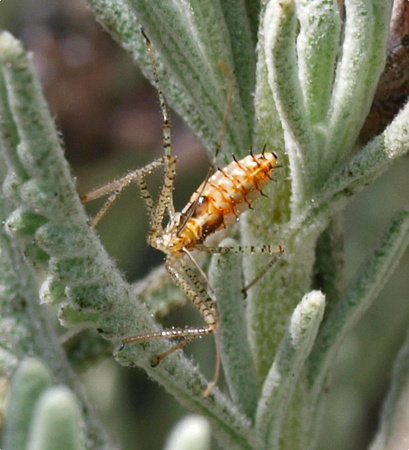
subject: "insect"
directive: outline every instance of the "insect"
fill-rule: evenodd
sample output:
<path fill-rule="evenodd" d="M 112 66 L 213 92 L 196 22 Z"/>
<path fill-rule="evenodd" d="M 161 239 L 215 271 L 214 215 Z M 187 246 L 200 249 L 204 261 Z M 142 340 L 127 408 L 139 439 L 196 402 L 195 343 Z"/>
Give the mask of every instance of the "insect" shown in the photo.
<path fill-rule="evenodd" d="M 179 339 L 178 343 L 167 351 L 157 356 L 151 366 L 156 365 L 167 356 L 201 336 L 213 333 L 219 328 L 219 318 L 216 301 L 211 291 L 207 277 L 192 255 L 192 250 L 199 250 L 211 253 L 257 253 L 280 254 L 284 251 L 281 246 L 264 245 L 260 247 L 207 247 L 204 242 L 208 236 L 230 225 L 245 211 L 250 208 L 255 199 L 262 195 L 262 191 L 269 182 L 277 162 L 277 154 L 264 151 L 256 155 L 251 154 L 240 160 L 235 159 L 224 168 L 215 170 L 211 168 L 205 180 L 193 194 L 182 212 L 175 212 L 172 194 L 175 176 L 176 159 L 171 152 L 171 128 L 167 104 L 160 88 L 151 42 L 142 30 L 146 42 L 163 119 L 163 138 L 164 156 L 142 168 L 130 172 L 122 178 L 82 196 L 82 201 L 86 202 L 110 194 L 107 200 L 91 223 L 95 227 L 125 187 L 132 183 L 137 184 L 150 217 L 150 230 L 147 238 L 149 245 L 165 253 L 165 266 L 175 284 L 179 286 L 203 317 L 205 323 L 203 327 L 173 328 L 123 338 L 123 345 L 162 338 Z M 222 125 L 215 153 L 215 161 L 225 133 L 228 113 L 233 93 L 234 84 L 233 77 L 224 64 L 218 63 L 229 80 L 229 85 Z M 144 178 L 158 167 L 164 167 L 164 180 L 156 203 L 149 191 Z M 216 338 L 217 358 L 215 374 L 204 395 L 208 395 L 216 384 L 220 367 L 220 356 Z M 162 225 L 167 214 L 169 221 L 166 227 Z"/>

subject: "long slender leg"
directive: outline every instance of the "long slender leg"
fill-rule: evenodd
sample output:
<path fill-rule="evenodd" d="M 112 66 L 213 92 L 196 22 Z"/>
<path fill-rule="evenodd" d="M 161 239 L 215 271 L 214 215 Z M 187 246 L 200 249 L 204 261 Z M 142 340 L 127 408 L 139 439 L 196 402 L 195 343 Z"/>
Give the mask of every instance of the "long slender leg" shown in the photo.
<path fill-rule="evenodd" d="M 203 317 L 205 321 L 215 334 L 216 350 L 216 361 L 213 379 L 208 385 L 203 394 L 204 398 L 208 396 L 216 385 L 220 374 L 221 364 L 221 346 L 217 329 L 219 322 L 219 317 L 217 307 L 216 300 L 209 296 L 206 290 L 200 282 L 195 273 L 186 263 L 184 259 L 180 260 L 184 272 L 194 287 L 194 289 L 189 292 L 185 291 L 186 294 Z M 175 282 L 183 289 L 182 285 L 180 284 L 183 279 L 183 275 L 179 281 L 174 277 Z M 169 263 L 167 269 L 171 273 L 173 269 Z M 174 275 L 178 275 L 176 270 Z"/>
<path fill-rule="evenodd" d="M 271 255 L 276 254 L 280 255 L 284 253 L 284 248 L 280 245 L 272 245 L 268 244 L 262 245 L 256 245 L 236 246 L 232 247 L 226 246 L 208 246 L 201 244 L 196 244 L 195 249 L 206 252 L 212 254 L 240 254 L 244 253 L 249 254 L 269 254 Z"/>
<path fill-rule="evenodd" d="M 283 247 L 279 245 L 277 246 L 266 245 L 258 246 L 236 246 L 232 247 L 226 246 L 222 247 L 220 246 L 210 247 L 203 245 L 197 245 L 195 249 L 213 254 L 240 254 L 245 253 L 249 254 L 253 253 L 275 255 L 258 275 L 241 290 L 244 293 L 257 283 L 273 266 L 277 261 L 277 260 L 284 252 Z M 188 256 L 195 266 L 208 286 L 208 289 L 212 290 L 207 277 L 198 263 L 189 251 L 185 250 L 186 255 Z"/>
<path fill-rule="evenodd" d="M 157 67 L 151 43 L 148 37 L 142 28 L 142 33 L 145 39 L 146 44 L 152 68 L 154 80 L 162 114 L 163 122 L 162 128 L 163 138 L 163 144 L 165 156 L 165 179 L 159 196 L 158 205 L 156 209 L 154 222 L 152 226 L 153 229 L 157 228 L 162 221 L 166 210 L 167 209 L 171 217 L 173 217 L 175 213 L 172 194 L 175 174 L 175 158 L 171 153 L 171 127 L 169 113 L 165 98 L 161 89 L 157 73 Z"/>
<path fill-rule="evenodd" d="M 142 33 L 145 39 L 150 60 L 163 119 L 163 144 L 165 156 L 160 160 L 163 162 L 165 169 L 164 181 L 159 196 L 156 209 L 151 195 L 142 177 L 136 177 L 130 181 L 136 181 L 142 193 L 142 197 L 149 212 L 151 220 L 151 231 L 150 236 L 154 239 L 162 230 L 162 224 L 166 209 L 172 218 L 175 213 L 172 196 L 175 174 L 175 169 L 176 161 L 175 157 L 171 155 L 171 128 L 169 114 L 166 102 L 158 80 L 156 63 L 150 41 L 142 29 Z M 125 176 L 123 184 L 120 180 L 93 192 L 93 197 L 89 194 L 83 198 L 83 201 L 87 201 L 115 190 L 117 190 L 107 201 L 94 221 L 94 225 L 100 220 L 119 195 L 121 191 L 128 183 Z"/>
<path fill-rule="evenodd" d="M 268 263 L 258 275 L 245 286 L 243 287 L 242 292 L 244 293 L 256 284 L 276 263 L 279 257 L 284 253 L 284 249 L 281 245 L 273 246 L 269 244 L 258 246 L 251 246 L 253 245 L 246 246 L 222 247 L 218 246 L 214 247 L 208 247 L 202 244 L 196 246 L 197 249 L 203 251 L 213 254 L 240 254 L 244 253 L 251 254 L 262 254 L 275 255 Z"/>
<path fill-rule="evenodd" d="M 185 338 L 189 339 L 189 343 L 197 338 L 214 332 L 214 328 L 210 326 L 206 326 L 201 328 L 181 328 L 167 329 L 157 332 L 145 333 L 127 337 L 122 340 L 123 345 L 139 342 L 145 342 L 162 338 L 169 339 L 176 339 Z M 185 345 L 185 344 L 180 345 L 178 344 L 170 349 L 166 352 L 156 357 L 152 365 L 156 366 L 162 359 Z"/>
<path fill-rule="evenodd" d="M 163 121 L 163 140 L 165 155 L 171 155 L 171 135 L 170 128 L 171 130 L 168 108 L 162 91 L 160 87 L 159 79 L 157 73 L 157 67 L 151 43 L 148 37 L 142 28 L 141 31 L 145 39 L 146 44 L 152 68 L 154 80 L 159 100 L 162 113 Z"/>
<path fill-rule="evenodd" d="M 210 299 L 205 289 L 201 287 L 198 292 L 186 281 L 182 274 L 174 266 L 167 265 L 170 274 L 177 285 L 182 289 L 199 311 L 207 324 L 203 327 L 179 328 L 168 329 L 156 332 L 146 333 L 128 337 L 123 339 L 123 345 L 136 342 L 143 342 L 161 338 L 175 339 L 184 338 L 187 339 L 182 341 L 162 354 L 158 355 L 154 361 L 153 366 L 157 365 L 162 359 L 191 342 L 200 336 L 210 334 L 214 332 L 218 325 L 218 319 L 217 312 L 213 310 L 214 304 L 214 300 Z M 198 280 L 195 281 L 199 284 Z"/>
<path fill-rule="evenodd" d="M 200 274 L 202 278 L 208 287 L 212 292 L 208 278 L 206 274 L 200 265 L 196 260 L 190 251 L 185 248 L 183 248 L 183 250 L 186 255 L 190 260 L 196 268 Z"/>
<path fill-rule="evenodd" d="M 203 391 L 203 396 L 206 397 L 210 394 L 216 385 L 220 374 L 221 364 L 221 359 L 220 357 L 221 353 L 220 344 L 220 340 L 218 339 L 218 335 L 216 335 L 216 352 L 217 356 L 213 379 L 211 382 L 209 382 L 204 392 Z M 188 337 L 186 338 L 175 346 L 170 348 L 168 351 L 164 352 L 156 357 L 156 359 L 151 363 L 152 367 L 156 367 L 160 362 L 175 351 L 181 349 L 195 340 L 198 336 Z"/>
<path fill-rule="evenodd" d="M 182 348 L 199 337 L 205 335 L 215 332 L 218 326 L 219 322 L 218 314 L 215 300 L 208 295 L 206 290 L 195 274 L 182 259 L 177 261 L 172 259 L 168 259 L 166 266 L 173 280 L 184 292 L 203 317 L 206 323 L 205 327 L 178 328 L 143 334 L 128 337 L 123 339 L 123 345 L 136 342 L 142 342 L 161 338 L 176 339 L 183 339 L 177 344 L 165 352 L 157 356 L 151 366 L 155 366 L 165 358 L 174 352 Z M 216 385 L 220 370 L 220 355 L 219 344 L 216 339 L 217 358 L 214 377 L 204 393 L 205 396 L 209 395 L 214 386 Z M 180 268 L 177 267 L 180 262 Z"/>
<path fill-rule="evenodd" d="M 92 222 L 92 226 L 95 227 L 119 196 L 124 188 L 134 181 L 137 183 L 141 191 L 143 199 L 150 215 L 152 234 L 156 236 L 162 231 L 162 223 L 166 209 L 172 218 L 175 213 L 172 196 L 175 174 L 175 169 L 176 159 L 171 154 L 171 129 L 168 109 L 162 92 L 160 88 L 154 56 L 150 41 L 142 29 L 143 35 L 145 39 L 153 71 L 154 78 L 163 118 L 163 144 L 165 156 L 143 168 L 129 173 L 122 178 L 106 185 L 82 196 L 81 201 L 86 202 L 99 198 L 112 192 L 112 194 L 105 203 Z M 163 183 L 156 208 L 155 208 L 153 199 L 143 179 L 148 174 L 154 169 L 161 165 L 165 165 L 165 174 Z"/>
<path fill-rule="evenodd" d="M 160 158 L 141 168 L 133 170 L 125 175 L 119 179 L 93 190 L 90 192 L 80 196 L 80 200 L 84 203 L 100 198 L 107 195 L 112 192 L 119 189 L 121 190 L 125 187 L 132 183 L 135 179 L 139 178 L 143 178 L 149 174 L 154 170 L 159 167 L 163 166 L 165 163 L 164 158 Z"/>
<path fill-rule="evenodd" d="M 115 190 L 115 192 L 109 196 L 109 197 L 98 212 L 93 218 L 91 222 L 91 228 L 95 228 L 106 213 L 115 201 L 119 196 L 123 189 L 124 188 L 120 188 L 120 189 Z"/>
<path fill-rule="evenodd" d="M 169 201 L 173 206 L 172 199 L 173 181 L 175 174 L 175 167 L 176 161 L 173 157 L 169 157 L 173 159 L 172 164 L 165 165 L 164 181 L 161 190 L 156 207 L 144 178 L 138 178 L 134 181 L 138 186 L 140 190 L 142 198 L 149 213 L 150 217 L 151 227 L 148 239 L 150 243 L 163 233 L 162 220 L 167 207 L 169 208 Z M 173 207 L 169 210 L 169 215 L 174 214 Z M 166 162 L 167 157 L 163 158 Z"/>
<path fill-rule="evenodd" d="M 170 265 L 167 261 L 166 267 L 175 283 L 181 288 L 201 314 L 206 322 L 206 326 L 194 328 L 177 328 L 155 332 L 142 334 L 129 337 L 122 340 L 124 344 L 135 342 L 140 342 L 152 340 L 160 338 L 192 338 L 192 340 L 202 335 L 210 334 L 215 331 L 218 325 L 218 315 L 215 302 L 208 294 L 194 273 L 190 268 L 185 268 L 188 281 L 184 278 L 182 270 L 176 269 L 176 265 L 172 262 Z"/>
<path fill-rule="evenodd" d="M 175 213 L 173 203 L 173 199 L 172 195 L 175 177 L 175 173 L 176 159 L 172 156 L 168 154 L 165 158 L 165 165 L 164 180 L 158 199 L 156 208 L 153 214 L 151 226 L 153 236 L 156 236 L 155 230 L 161 230 L 163 220 L 166 210 L 167 210 L 171 218 Z"/>
<path fill-rule="evenodd" d="M 183 258 L 178 261 L 181 266 L 181 270 L 177 270 L 171 259 L 169 259 L 166 266 L 175 283 L 183 290 L 192 303 L 203 317 L 206 323 L 216 329 L 219 321 L 216 300 L 214 299 L 208 294 L 204 284 L 199 279 L 196 274 Z M 185 278 L 183 276 L 183 272 L 188 277 L 190 284 L 186 282 Z"/>
<path fill-rule="evenodd" d="M 156 160 L 144 167 L 130 172 L 121 178 L 105 185 L 79 197 L 83 203 L 91 201 L 112 193 L 94 218 L 91 225 L 95 227 L 106 213 L 125 188 L 133 182 L 137 182 L 141 190 L 142 197 L 149 212 L 152 218 L 154 210 L 153 200 L 145 184 L 143 179 L 155 169 L 165 164 L 164 158 Z M 144 191 L 141 185 L 145 186 L 145 190 Z"/>
<path fill-rule="evenodd" d="M 207 184 L 207 182 L 211 176 L 216 171 L 216 167 L 217 157 L 221 147 L 223 139 L 225 135 L 227 127 L 227 121 L 228 115 L 230 108 L 233 95 L 234 85 L 234 80 L 233 76 L 223 61 L 219 61 L 218 64 L 220 68 L 229 81 L 228 90 L 226 100 L 225 107 L 222 120 L 222 124 L 219 135 L 216 145 L 214 156 L 208 171 L 203 182 L 197 191 L 197 196 L 194 204 L 192 208 L 190 208 L 190 213 L 185 216 L 182 223 L 180 225 L 180 230 L 182 230 L 190 218 L 194 211 L 195 207 L 199 200 Z"/>
<path fill-rule="evenodd" d="M 279 253 L 269 261 L 267 265 L 258 273 L 256 277 L 243 287 L 242 292 L 244 294 L 251 288 L 261 279 L 262 279 L 267 272 L 276 264 L 277 260 L 281 255 L 281 253 Z"/>

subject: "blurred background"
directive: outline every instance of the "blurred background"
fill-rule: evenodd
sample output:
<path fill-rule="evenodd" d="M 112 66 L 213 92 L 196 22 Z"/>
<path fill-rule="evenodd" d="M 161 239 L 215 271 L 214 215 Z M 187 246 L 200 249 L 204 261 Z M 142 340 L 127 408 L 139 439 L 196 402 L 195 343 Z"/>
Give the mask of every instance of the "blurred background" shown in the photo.
<path fill-rule="evenodd" d="M 142 76 L 127 54 L 104 32 L 87 9 L 83 0 L 0 0 L 0 28 L 8 30 L 21 39 L 34 56 L 34 61 L 52 112 L 63 139 L 67 157 L 77 180 L 78 192 L 84 193 L 147 163 L 162 155 L 161 116 L 155 91 Z M 396 273 L 341 349 L 333 387 L 328 395 L 330 399 L 321 449 L 365 449 L 377 427 L 380 406 L 387 389 L 393 362 L 409 324 L 409 255 L 408 251 Z M 82 375 L 90 401 L 113 436 L 125 450 L 162 448 L 171 427 L 187 412 L 139 370 L 122 368 L 110 357 L 90 368 Z M 396 211 L 407 205 L 409 197 L 409 162 L 408 158 L 402 160 L 351 204 L 344 213 L 345 245 L 345 282 L 350 281 L 364 259 L 376 245 Z M 163 256 L 149 248 L 146 243 L 148 220 L 136 189 L 129 188 L 97 227 L 106 248 L 130 282 L 138 280 L 162 262 Z M 200 144 L 179 118 L 172 114 L 173 149 L 178 158 L 175 195 L 177 211 L 182 208 L 207 171 L 209 162 Z M 198 362 L 210 376 L 213 364 L 213 343 L 211 339 L 202 339 L 192 349 Z M 169 318 L 171 324 L 187 324 L 199 319 L 186 310 Z M 92 216 L 101 204 L 86 205 Z M 152 183 L 160 183 L 161 177 L 159 173 Z"/>

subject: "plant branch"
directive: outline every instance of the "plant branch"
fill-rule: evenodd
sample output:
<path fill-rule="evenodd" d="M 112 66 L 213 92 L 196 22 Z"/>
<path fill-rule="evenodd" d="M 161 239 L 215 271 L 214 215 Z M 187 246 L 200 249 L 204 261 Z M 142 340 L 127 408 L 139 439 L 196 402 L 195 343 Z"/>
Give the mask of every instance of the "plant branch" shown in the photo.
<path fill-rule="evenodd" d="M 323 399 L 322 392 L 339 348 L 347 332 L 352 328 L 378 295 L 382 288 L 393 273 L 409 243 L 409 209 L 399 213 L 392 222 L 380 245 L 366 261 L 357 275 L 356 279 L 351 283 L 337 305 L 325 320 L 318 335 L 316 342 L 309 358 L 308 376 L 311 394 L 310 401 L 313 406 L 312 410 L 314 411 L 313 423 L 317 421 L 322 411 L 322 405 Z M 317 422 L 313 425 L 317 428 Z"/>
<path fill-rule="evenodd" d="M 241 256 L 236 254 L 229 254 L 223 255 L 217 254 L 212 257 L 212 261 L 209 270 L 209 281 L 216 294 L 220 316 L 220 339 L 222 346 L 224 372 L 232 399 L 246 416 L 253 420 L 259 395 L 259 389 L 256 370 L 252 356 L 247 334 L 247 328 L 245 312 L 245 302 L 242 291 L 243 286 Z M 233 247 L 238 244 L 233 239 L 227 239 L 222 242 L 222 245 Z"/>
<path fill-rule="evenodd" d="M 370 447 L 370 450 L 395 449 L 404 448 L 408 446 L 408 431 L 409 415 L 408 398 L 409 388 L 408 384 L 409 378 L 409 333 L 408 333 L 395 363 L 389 392 L 382 408 L 380 426 L 374 441 Z"/>
<path fill-rule="evenodd" d="M 305 295 L 294 311 L 291 318 L 290 323 L 278 349 L 274 362 L 265 380 L 258 405 L 256 423 L 257 431 L 264 448 L 273 449 L 279 449 L 282 430 L 297 382 L 305 361 L 311 350 L 314 342 L 324 313 L 325 297 L 320 291 L 313 291 Z"/>
<path fill-rule="evenodd" d="M 296 234 L 318 222 L 324 221 L 343 209 L 351 200 L 355 196 L 383 173 L 397 160 L 409 152 L 409 104 L 408 102 L 383 133 L 372 140 L 355 156 L 343 167 L 332 175 L 316 197 L 312 199 L 312 203 L 300 216 L 292 228 L 290 232 Z"/>
<path fill-rule="evenodd" d="M 284 1 L 274 0 L 268 3 L 264 18 L 265 52 L 269 83 L 281 121 L 285 136 L 286 150 L 289 160 L 292 182 L 292 202 L 293 216 L 300 209 L 308 197 L 309 186 L 308 181 L 314 170 L 313 160 L 312 156 L 317 148 L 314 135 L 309 122 L 298 77 L 297 60 L 295 42 L 297 25 L 294 2 L 289 0 Z"/>

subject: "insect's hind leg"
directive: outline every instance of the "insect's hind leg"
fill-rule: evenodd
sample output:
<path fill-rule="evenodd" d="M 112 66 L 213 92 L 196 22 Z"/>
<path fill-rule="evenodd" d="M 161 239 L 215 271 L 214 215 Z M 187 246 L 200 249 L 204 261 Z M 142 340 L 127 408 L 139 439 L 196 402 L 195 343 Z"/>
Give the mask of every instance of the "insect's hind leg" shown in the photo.
<path fill-rule="evenodd" d="M 174 352 L 181 349 L 192 342 L 198 337 L 196 336 L 192 337 L 189 337 L 185 338 L 165 352 L 162 353 L 156 356 L 151 362 L 151 367 L 155 367 L 158 366 L 161 361 Z"/>
<path fill-rule="evenodd" d="M 187 265 L 183 260 L 175 260 L 169 257 L 166 263 L 166 267 L 175 283 L 180 287 L 200 313 L 204 319 L 206 324 L 204 327 L 178 328 L 149 333 L 128 337 L 123 339 L 123 345 L 136 342 L 142 342 L 161 338 L 176 339 L 183 339 L 177 344 L 157 356 L 152 363 L 153 367 L 157 365 L 165 358 L 176 351 L 182 348 L 201 336 L 214 333 L 219 325 L 219 319 L 215 300 L 208 295 L 206 290 L 200 282 L 196 275 Z M 216 384 L 220 373 L 220 347 L 216 338 L 217 359 L 214 376 L 204 393 L 205 396 L 209 395 Z"/>
<path fill-rule="evenodd" d="M 184 259 L 180 259 L 180 264 L 190 283 L 190 284 L 183 278 L 183 272 L 179 272 L 172 264 L 172 260 L 170 257 L 167 262 L 167 269 L 177 285 L 182 289 L 203 317 L 206 323 L 210 333 L 215 333 L 216 353 L 216 362 L 213 379 L 208 385 L 203 394 L 204 398 L 208 396 L 216 385 L 220 374 L 221 364 L 221 345 L 217 331 L 219 324 L 219 317 L 216 300 L 210 296 L 199 280 L 194 271 L 189 267 Z"/>
<path fill-rule="evenodd" d="M 131 343 L 146 342 L 162 338 L 169 339 L 184 339 L 179 343 L 160 355 L 156 356 L 152 363 L 153 367 L 158 365 L 160 361 L 174 352 L 183 347 L 197 338 L 205 335 L 210 334 L 214 331 L 212 327 L 207 326 L 200 328 L 179 328 L 167 329 L 157 332 L 145 333 L 127 337 L 122 340 L 123 347 L 124 346 Z"/>
<path fill-rule="evenodd" d="M 218 312 L 216 306 L 216 301 L 209 296 L 206 290 L 195 274 L 186 264 L 183 260 L 176 260 L 168 258 L 165 264 L 167 270 L 177 286 L 179 286 L 202 316 L 206 324 L 204 327 L 176 328 L 138 335 L 123 339 L 124 344 L 135 342 L 141 342 L 161 338 L 175 339 L 182 338 L 186 338 L 192 341 L 198 337 L 213 333 L 217 328 L 219 324 Z M 175 350 L 171 350 L 169 354 L 178 349 L 177 345 Z M 159 355 L 160 360 L 164 358 Z M 177 266 L 180 262 L 180 268 Z M 187 279 L 183 275 L 186 274 Z"/>
<path fill-rule="evenodd" d="M 122 340 L 122 346 L 120 350 L 126 345 L 131 343 L 144 342 L 161 338 L 174 339 L 183 339 L 175 345 L 171 347 L 166 351 L 156 356 L 151 362 L 151 367 L 155 367 L 164 359 L 176 351 L 181 349 L 195 340 L 199 337 L 213 333 L 216 329 L 209 325 L 201 328 L 186 328 L 184 329 L 178 328 L 143 334 L 127 337 Z M 217 359 L 215 373 L 213 380 L 208 385 L 203 394 L 205 397 L 208 396 L 214 387 L 216 385 L 220 370 L 220 354 L 217 342 Z"/>

